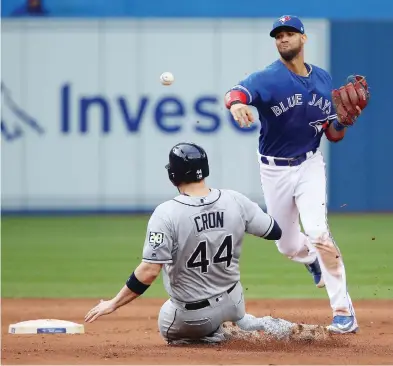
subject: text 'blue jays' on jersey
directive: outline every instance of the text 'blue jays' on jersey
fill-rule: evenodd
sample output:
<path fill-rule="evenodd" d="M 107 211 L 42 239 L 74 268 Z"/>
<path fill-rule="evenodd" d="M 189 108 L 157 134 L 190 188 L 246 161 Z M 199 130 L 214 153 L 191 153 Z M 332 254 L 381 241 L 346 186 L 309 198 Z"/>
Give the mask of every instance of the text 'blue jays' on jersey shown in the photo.
<path fill-rule="evenodd" d="M 319 147 L 323 131 L 323 124 L 327 122 L 331 123 L 337 117 L 332 103 L 331 94 L 333 88 L 331 76 L 324 70 L 313 65 L 305 64 L 309 71 L 309 75 L 305 77 L 296 74 L 287 68 L 280 59 L 265 68 L 251 74 L 230 90 L 240 90 L 247 95 L 247 104 L 254 106 L 258 111 L 261 124 L 259 143 L 259 152 L 263 155 L 278 157 L 291 158 L 313 150 Z"/>

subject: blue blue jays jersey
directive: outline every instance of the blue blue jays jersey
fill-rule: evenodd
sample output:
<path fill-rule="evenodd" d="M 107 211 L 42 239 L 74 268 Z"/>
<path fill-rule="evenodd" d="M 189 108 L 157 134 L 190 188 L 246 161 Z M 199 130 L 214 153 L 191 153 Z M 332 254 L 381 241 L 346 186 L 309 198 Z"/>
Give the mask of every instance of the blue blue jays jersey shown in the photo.
<path fill-rule="evenodd" d="M 241 91 L 247 95 L 247 104 L 254 106 L 258 111 L 261 124 L 259 143 L 259 150 L 262 155 L 290 158 L 318 148 L 324 131 L 323 126 L 327 122 L 332 122 L 337 116 L 332 104 L 331 93 L 333 88 L 331 76 L 324 70 L 313 65 L 305 64 L 310 74 L 306 77 L 295 74 L 278 60 L 262 70 L 251 74 L 231 89 Z"/>

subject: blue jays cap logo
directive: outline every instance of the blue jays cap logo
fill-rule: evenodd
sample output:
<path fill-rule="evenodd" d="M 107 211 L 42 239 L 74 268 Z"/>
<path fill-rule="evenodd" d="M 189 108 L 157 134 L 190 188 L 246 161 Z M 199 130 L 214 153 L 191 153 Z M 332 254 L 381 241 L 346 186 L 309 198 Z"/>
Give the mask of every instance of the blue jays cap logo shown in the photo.
<path fill-rule="evenodd" d="M 292 19 L 291 18 L 290 16 L 284 16 L 280 18 L 279 17 L 279 21 L 283 24 Z"/>

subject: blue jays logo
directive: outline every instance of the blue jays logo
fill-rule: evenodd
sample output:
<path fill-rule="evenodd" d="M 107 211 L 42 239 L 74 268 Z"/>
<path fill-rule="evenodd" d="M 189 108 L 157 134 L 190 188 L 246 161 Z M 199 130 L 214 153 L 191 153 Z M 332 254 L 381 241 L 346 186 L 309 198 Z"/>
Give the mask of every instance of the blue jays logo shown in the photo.
<path fill-rule="evenodd" d="M 283 24 L 290 20 L 292 18 L 289 16 L 284 16 L 280 18 L 279 21 Z"/>
<path fill-rule="evenodd" d="M 7 88 L 3 82 L 1 82 L 1 95 L 2 101 L 1 110 L 1 133 L 3 138 L 7 141 L 12 141 L 23 136 L 26 128 L 27 127 L 31 129 L 40 135 L 44 133 L 44 129 L 40 126 L 36 120 L 23 110 L 16 103 L 12 98 L 10 90 Z"/>
<path fill-rule="evenodd" d="M 320 133 L 324 131 L 328 127 L 328 123 L 329 124 L 327 119 L 322 119 L 324 120 L 320 120 L 314 121 L 309 123 L 309 125 L 315 129 L 315 136 Z"/>

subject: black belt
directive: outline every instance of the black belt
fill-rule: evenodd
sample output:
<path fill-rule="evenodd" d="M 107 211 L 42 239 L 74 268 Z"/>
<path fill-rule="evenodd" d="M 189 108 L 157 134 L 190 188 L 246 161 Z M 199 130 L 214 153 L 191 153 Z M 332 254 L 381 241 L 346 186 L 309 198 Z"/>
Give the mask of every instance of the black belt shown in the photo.
<path fill-rule="evenodd" d="M 203 301 L 192 303 L 186 303 L 185 305 L 185 309 L 190 310 L 198 310 L 209 306 L 210 304 L 208 300 L 201 300 Z M 232 292 L 235 287 L 236 287 L 237 283 L 236 283 L 231 287 L 227 290 L 227 292 L 228 294 Z"/>
<path fill-rule="evenodd" d="M 267 165 L 286 166 L 297 166 L 301 164 L 306 160 L 307 160 L 307 153 L 305 153 L 293 158 L 283 159 L 281 159 L 273 158 L 274 164 L 270 164 L 269 160 L 264 156 L 261 156 L 261 162 Z M 313 151 L 312 149 L 312 153 L 315 154 L 316 150 L 315 148 Z"/>

